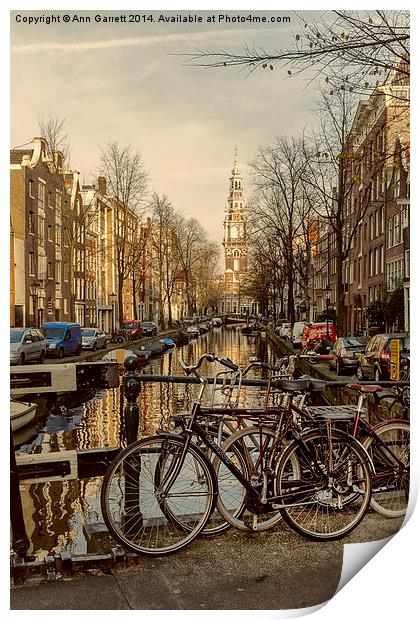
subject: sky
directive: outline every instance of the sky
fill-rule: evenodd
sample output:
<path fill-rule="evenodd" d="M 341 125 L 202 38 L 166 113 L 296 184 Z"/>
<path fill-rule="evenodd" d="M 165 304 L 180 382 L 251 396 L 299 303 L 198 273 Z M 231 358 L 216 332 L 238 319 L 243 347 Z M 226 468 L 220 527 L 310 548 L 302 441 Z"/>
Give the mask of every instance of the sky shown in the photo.
<path fill-rule="evenodd" d="M 66 120 L 65 126 L 71 142 L 71 166 L 80 172 L 84 182 L 89 183 L 95 176 L 100 156 L 100 147 L 114 139 L 139 151 L 150 175 L 149 190 L 167 194 L 173 205 L 186 215 L 198 218 L 215 242 L 222 242 L 224 209 L 227 201 L 228 181 L 237 145 L 239 164 L 244 177 L 245 200 L 251 193 L 248 165 L 260 146 L 269 144 L 275 136 L 299 132 L 312 118 L 316 89 L 307 85 L 307 76 L 290 79 L 284 69 L 260 70 L 250 76 L 234 68 L 216 69 L 187 66 L 181 54 L 193 52 L 198 48 L 208 50 L 242 50 L 246 44 L 272 50 L 292 43 L 293 29 L 298 30 L 298 17 L 292 12 L 252 11 L 252 15 L 290 16 L 291 24 L 217 23 L 219 14 L 228 16 L 249 15 L 250 11 L 152 11 L 154 22 L 128 23 L 131 11 L 99 11 L 12 11 L 11 16 L 11 147 L 25 144 L 39 134 L 39 119 L 49 113 Z M 161 13 L 165 18 L 180 15 L 202 16 L 204 22 L 188 24 L 158 22 Z M 63 15 L 91 17 L 91 23 L 63 22 Z M 95 14 L 104 18 L 126 16 L 126 22 L 95 22 Z M 45 23 L 51 15 L 60 15 L 60 23 Z M 30 24 L 22 18 L 43 18 Z M 215 23 L 205 21 L 210 15 L 215 15 Z M 137 15 L 151 15 L 145 11 L 137 11 Z"/>

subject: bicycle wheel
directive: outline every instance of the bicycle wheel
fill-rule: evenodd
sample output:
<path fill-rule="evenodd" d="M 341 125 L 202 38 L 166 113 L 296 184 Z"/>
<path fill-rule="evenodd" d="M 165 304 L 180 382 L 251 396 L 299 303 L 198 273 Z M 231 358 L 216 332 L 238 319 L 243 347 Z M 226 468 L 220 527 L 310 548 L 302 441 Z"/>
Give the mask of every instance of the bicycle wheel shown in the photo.
<path fill-rule="evenodd" d="M 239 482 L 226 466 L 205 446 L 198 444 L 206 453 L 209 458 L 213 460 L 213 468 L 218 462 L 217 471 L 215 467 L 215 473 L 217 478 L 218 494 L 224 504 L 232 506 L 232 502 L 235 503 L 234 499 Z M 219 511 L 216 504 L 215 509 L 209 518 L 201 533 L 204 536 L 210 536 L 219 534 L 225 531 L 231 527 L 231 523 L 225 519 Z M 240 449 L 234 444 L 229 448 L 229 452 L 227 455 L 241 472 L 246 472 L 246 461 Z M 214 441 L 218 444 L 220 439 L 217 430 L 209 429 L 208 431 Z M 237 506 L 236 516 L 239 516 L 245 509 L 245 505 L 242 503 Z M 230 437 L 227 433 L 223 432 L 222 437 L 222 444 Z"/>
<path fill-rule="evenodd" d="M 221 465 L 219 460 L 217 480 L 218 492 L 228 503 L 233 493 L 233 487 L 237 486 L 238 481 L 226 466 Z M 215 507 L 201 533 L 204 536 L 211 536 L 219 534 L 231 527 L 231 523 L 225 520 Z M 235 465 L 242 472 L 246 472 L 246 464 L 242 455 L 236 446 L 232 446 L 229 451 L 229 457 Z M 222 432 L 220 437 L 218 429 L 214 427 L 206 429 L 212 440 L 218 445 L 229 437 L 228 433 Z M 197 446 L 204 452 L 209 459 L 213 457 L 215 461 L 219 459 L 198 436 L 193 436 L 192 439 Z M 168 505 L 162 505 L 161 508 L 169 520 L 176 523 L 177 519 L 176 514 L 173 514 Z M 156 468 L 155 481 L 156 486 L 160 486 L 160 472 L 166 469 L 161 466 Z M 238 510 L 243 511 L 245 506 L 240 505 Z M 187 524 L 183 523 L 181 527 L 188 528 Z"/>
<path fill-rule="evenodd" d="M 407 507 L 409 490 L 410 434 L 410 428 L 407 421 L 396 421 L 384 424 L 373 429 L 379 440 L 374 437 L 368 438 L 362 443 L 370 455 L 373 463 L 374 471 L 372 477 L 372 492 L 371 507 L 381 515 L 392 518 L 401 517 L 405 515 Z"/>
<path fill-rule="evenodd" d="M 381 394 L 378 398 L 375 409 L 375 414 L 378 421 L 386 421 L 393 419 L 407 418 L 409 413 L 408 409 L 405 405 L 404 400 L 399 394 L 392 393 L 390 394 Z"/>
<path fill-rule="evenodd" d="M 371 475 L 368 455 L 359 442 L 348 435 L 333 429 L 330 442 L 325 431 L 315 430 L 304 433 L 301 438 L 290 443 L 281 454 L 276 469 L 276 490 L 279 500 L 280 513 L 289 526 L 304 537 L 314 540 L 335 540 L 341 538 L 353 530 L 360 522 L 369 506 L 371 494 Z M 300 467 L 294 466 L 297 460 Z"/>
<path fill-rule="evenodd" d="M 217 481 L 211 464 L 205 455 L 194 445 L 190 445 L 179 473 L 170 489 L 166 490 L 164 486 L 177 465 L 184 445 L 183 438 L 172 436 L 153 436 L 139 441 L 122 451 L 111 464 L 104 478 L 101 494 L 101 507 L 105 522 L 110 531 L 123 546 L 137 553 L 156 556 L 169 554 L 186 546 L 201 532 L 214 508 L 217 494 Z"/>
<path fill-rule="evenodd" d="M 242 485 L 219 459 L 214 459 L 213 464 L 220 488 L 220 492 L 216 503 L 216 507 L 221 516 L 229 523 L 238 529 L 249 531 L 261 531 L 271 528 L 281 520 L 281 515 L 277 509 L 273 510 L 268 502 L 266 506 L 254 504 Z M 221 448 L 227 457 L 231 459 L 241 472 L 254 486 L 262 490 L 264 462 L 263 455 L 272 445 L 276 434 L 268 428 L 249 427 L 234 433 L 222 444 Z M 227 483 L 220 482 L 226 477 Z"/>

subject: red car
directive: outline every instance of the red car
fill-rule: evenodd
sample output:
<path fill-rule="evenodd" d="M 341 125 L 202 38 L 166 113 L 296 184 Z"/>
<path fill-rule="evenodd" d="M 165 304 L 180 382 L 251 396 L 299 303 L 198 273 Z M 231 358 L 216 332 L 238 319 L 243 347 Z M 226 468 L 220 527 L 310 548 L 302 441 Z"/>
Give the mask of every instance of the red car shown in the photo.
<path fill-rule="evenodd" d="M 142 328 L 141 321 L 137 320 L 124 320 L 123 323 L 123 329 L 128 332 L 131 340 L 135 340 L 141 338 L 143 334 L 143 330 Z"/>
<path fill-rule="evenodd" d="M 323 339 L 327 339 L 332 342 L 335 343 L 337 336 L 335 325 L 331 323 L 328 324 L 328 337 L 327 334 L 327 323 L 310 323 L 304 327 L 302 335 L 302 339 L 301 344 L 302 350 L 314 344 Z"/>

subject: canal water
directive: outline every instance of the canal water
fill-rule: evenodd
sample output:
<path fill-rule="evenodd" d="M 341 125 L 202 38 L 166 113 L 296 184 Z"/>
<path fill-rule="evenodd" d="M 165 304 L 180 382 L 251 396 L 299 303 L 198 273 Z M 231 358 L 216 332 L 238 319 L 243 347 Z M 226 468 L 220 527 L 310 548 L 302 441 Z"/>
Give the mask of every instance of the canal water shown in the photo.
<path fill-rule="evenodd" d="M 84 534 L 86 528 L 103 522 L 100 507 L 100 491 L 103 477 L 64 481 L 53 481 L 30 485 L 22 483 L 21 492 L 26 529 L 31 545 L 29 552 L 39 557 L 66 549 L 75 555 L 88 552 L 86 538 Z M 125 446 L 124 429 L 122 423 L 125 402 L 121 388 L 99 392 L 90 400 L 82 405 L 67 409 L 56 415 L 49 415 L 40 429 L 29 428 L 16 438 L 20 450 L 27 453 L 34 453 Z M 195 363 L 204 352 L 212 352 L 221 357 L 228 357 L 244 369 L 253 355 L 263 361 L 276 362 L 278 357 L 263 334 L 256 337 L 244 336 L 236 325 L 212 330 L 185 345 L 152 360 L 142 371 L 147 374 L 174 375 L 184 375 L 179 362 L 180 357 L 188 364 Z M 143 383 L 139 400 L 140 414 L 139 437 L 150 435 L 159 427 L 167 427 L 170 416 L 189 409 L 198 389 L 196 385 L 161 383 Z M 256 387 L 241 388 L 239 401 L 242 406 L 255 407 L 261 403 L 264 389 Z M 213 377 L 219 372 L 226 370 L 218 364 L 205 362 L 200 370 L 204 376 Z M 212 389 L 209 385 L 203 404 L 210 404 L 212 399 Z M 262 376 L 258 371 L 248 374 L 249 378 Z"/>

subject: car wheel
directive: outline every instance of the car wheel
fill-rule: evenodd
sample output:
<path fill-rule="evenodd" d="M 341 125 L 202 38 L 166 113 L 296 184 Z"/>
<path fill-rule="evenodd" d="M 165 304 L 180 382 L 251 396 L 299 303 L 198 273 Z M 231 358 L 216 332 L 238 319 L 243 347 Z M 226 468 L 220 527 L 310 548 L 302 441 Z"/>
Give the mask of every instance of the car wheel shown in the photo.
<path fill-rule="evenodd" d="M 43 350 L 40 355 L 39 359 L 39 363 L 42 364 L 43 364 L 45 357 L 45 351 Z"/>
<path fill-rule="evenodd" d="M 63 348 L 59 348 L 58 353 L 57 355 L 58 359 L 63 359 L 64 355 L 64 351 Z"/>
<path fill-rule="evenodd" d="M 78 356 L 80 356 L 82 349 L 80 345 L 76 348 L 75 353 L 75 355 Z"/>
<path fill-rule="evenodd" d="M 342 373 L 342 370 L 339 362 L 337 361 L 336 360 L 336 365 L 335 370 L 336 368 L 336 374 L 339 375 Z"/>
<path fill-rule="evenodd" d="M 92 348 L 93 352 L 95 352 L 97 348 L 97 344 L 96 342 L 94 343 Z"/>
<path fill-rule="evenodd" d="M 376 368 L 374 374 L 374 381 L 378 382 L 382 380 L 382 378 L 380 372 L 378 368 Z"/>
<path fill-rule="evenodd" d="M 23 365 L 25 360 L 25 358 L 24 353 L 21 353 L 18 360 L 17 364 L 19 365 Z"/>

